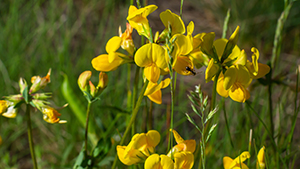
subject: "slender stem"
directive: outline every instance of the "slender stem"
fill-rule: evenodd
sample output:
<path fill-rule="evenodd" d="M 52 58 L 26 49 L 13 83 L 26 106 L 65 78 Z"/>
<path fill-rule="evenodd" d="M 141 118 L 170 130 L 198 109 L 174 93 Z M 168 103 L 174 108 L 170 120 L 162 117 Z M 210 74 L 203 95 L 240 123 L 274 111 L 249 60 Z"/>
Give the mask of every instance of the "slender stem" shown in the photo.
<path fill-rule="evenodd" d="M 153 102 L 150 100 L 149 112 L 148 129 L 149 130 L 153 129 Z"/>
<path fill-rule="evenodd" d="M 89 101 L 87 106 L 86 117 L 86 121 L 85 136 L 85 147 L 84 148 L 87 153 L 87 147 L 88 137 L 88 133 L 89 119 L 90 112 L 91 102 Z"/>
<path fill-rule="evenodd" d="M 132 125 L 135 120 L 136 117 L 141 103 L 144 95 L 144 93 L 148 84 L 148 80 L 145 82 L 140 94 L 135 107 L 133 110 L 131 118 L 129 124 L 127 126 L 123 136 L 120 142 L 120 145 L 123 145 L 126 138 L 129 132 Z M 115 169 L 117 162 L 117 156 L 115 156 L 114 162 L 112 168 L 113 169 Z"/>
<path fill-rule="evenodd" d="M 137 91 L 138 89 L 139 77 L 140 67 L 136 67 L 135 77 L 134 82 L 133 95 L 132 106 L 132 110 L 135 108 L 136 104 Z M 135 133 L 135 127 L 136 129 L 135 124 L 135 120 L 132 125 L 132 132 L 131 130 L 132 137 Z"/>
<path fill-rule="evenodd" d="M 127 110 L 129 110 L 132 103 L 131 97 L 132 99 L 131 86 L 131 64 L 127 64 Z"/>
<path fill-rule="evenodd" d="M 218 78 L 220 74 L 221 70 L 220 72 L 219 70 L 215 77 L 215 79 L 213 85 L 212 95 L 211 104 L 210 110 L 212 111 L 215 107 L 216 94 L 217 90 L 216 92 Z"/>
<path fill-rule="evenodd" d="M 174 84 L 176 80 L 174 77 L 173 79 L 174 75 L 173 77 L 172 75 L 170 84 L 171 90 L 171 117 L 170 128 L 173 132 L 174 125 L 173 122 L 174 124 L 174 108 L 175 96 L 174 98 L 175 94 L 175 89 L 174 91 L 175 86 Z M 171 137 L 169 137 L 170 141 L 170 147 L 169 151 L 173 146 L 173 133 L 172 131 L 169 136 Z M 172 72 L 173 74 L 173 71 Z"/>
<path fill-rule="evenodd" d="M 224 116 L 226 125 L 226 129 L 227 129 L 229 135 L 230 141 L 232 148 L 234 148 L 234 146 L 231 136 L 231 132 L 230 132 L 228 120 L 226 112 L 225 102 L 224 98 L 222 98 L 223 108 Z"/>
<path fill-rule="evenodd" d="M 271 133 L 271 137 L 274 138 L 274 129 L 273 114 L 273 110 L 272 95 L 272 83 L 270 83 L 268 87 L 268 95 L 269 115 L 270 125 Z"/>
<path fill-rule="evenodd" d="M 28 103 L 26 106 L 27 121 L 28 139 L 30 148 L 31 156 L 33 164 L 33 168 L 35 169 L 39 168 L 37 166 L 37 163 L 35 155 L 34 146 L 32 136 L 31 118 L 30 115 L 30 106 Z"/>

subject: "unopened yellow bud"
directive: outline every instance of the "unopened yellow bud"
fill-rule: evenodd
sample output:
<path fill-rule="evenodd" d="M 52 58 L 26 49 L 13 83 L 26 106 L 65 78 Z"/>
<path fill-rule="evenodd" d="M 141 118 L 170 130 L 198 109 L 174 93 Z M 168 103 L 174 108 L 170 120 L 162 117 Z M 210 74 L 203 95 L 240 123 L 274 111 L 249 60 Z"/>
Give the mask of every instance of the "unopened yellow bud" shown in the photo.
<path fill-rule="evenodd" d="M 97 90 L 93 83 L 90 81 L 89 82 L 90 89 L 90 93 L 94 98 L 97 93 Z"/>
<path fill-rule="evenodd" d="M 91 71 L 83 71 L 85 72 L 81 73 L 78 79 L 78 85 L 80 89 L 82 92 L 86 91 L 87 93 L 88 89 L 88 84 L 91 77 L 92 73 Z"/>
<path fill-rule="evenodd" d="M 32 85 L 29 92 L 30 94 L 33 93 L 34 93 L 39 90 L 43 88 L 49 83 L 50 83 L 50 80 L 51 70 L 50 68 L 46 76 L 45 77 L 35 76 L 32 77 L 31 80 Z"/>
<path fill-rule="evenodd" d="M 106 73 L 102 72 L 100 72 L 99 75 L 99 84 L 98 82 L 97 88 L 103 89 L 106 88 L 106 87 L 108 83 L 108 77 Z"/>

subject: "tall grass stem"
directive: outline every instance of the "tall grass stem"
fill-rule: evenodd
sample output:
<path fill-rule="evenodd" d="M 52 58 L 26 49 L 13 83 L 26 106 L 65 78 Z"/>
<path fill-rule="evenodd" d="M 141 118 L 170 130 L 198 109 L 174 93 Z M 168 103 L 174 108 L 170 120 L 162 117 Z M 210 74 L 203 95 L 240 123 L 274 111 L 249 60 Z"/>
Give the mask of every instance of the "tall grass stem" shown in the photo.
<path fill-rule="evenodd" d="M 90 109 L 92 102 L 88 101 L 87 109 L 86 114 L 86 119 L 85 134 L 85 148 L 83 148 L 87 151 L 86 152 L 88 151 L 87 145 L 88 141 L 88 129 L 89 123 Z"/>

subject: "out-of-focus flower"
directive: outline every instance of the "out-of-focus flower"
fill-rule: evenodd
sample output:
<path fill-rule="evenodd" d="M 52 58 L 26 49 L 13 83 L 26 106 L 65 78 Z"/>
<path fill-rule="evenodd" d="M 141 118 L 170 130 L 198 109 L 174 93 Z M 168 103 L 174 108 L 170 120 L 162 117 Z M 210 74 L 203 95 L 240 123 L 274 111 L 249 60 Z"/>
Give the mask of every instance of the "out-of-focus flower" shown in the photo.
<path fill-rule="evenodd" d="M 50 107 L 46 107 L 48 106 L 41 108 L 41 110 L 43 114 L 43 118 L 46 122 L 51 123 L 66 123 L 68 122 L 64 120 L 60 120 L 58 117 L 62 115 L 56 111 L 58 110 L 53 109 L 55 108 Z"/>
<path fill-rule="evenodd" d="M 5 117 L 10 118 L 15 118 L 17 114 L 17 109 L 13 107 L 16 105 L 12 102 L 5 100 L 0 100 L 0 114 Z"/>
<path fill-rule="evenodd" d="M 132 137 L 132 138 L 130 142 L 127 146 L 117 146 L 117 153 L 120 160 L 120 161 L 126 165 L 130 165 L 138 163 L 142 161 L 152 154 L 153 152 L 154 154 L 154 149 L 160 141 L 160 135 L 157 131 L 153 130 L 151 130 L 146 133 L 136 134 Z"/>
<path fill-rule="evenodd" d="M 135 55 L 134 60 L 136 64 L 140 67 L 145 67 L 144 70 L 144 74 L 145 76 L 150 82 L 155 83 L 158 81 L 160 75 L 164 72 L 163 70 L 167 68 L 167 63 L 165 59 L 166 57 L 166 52 L 164 48 L 157 44 L 151 43 L 144 45 L 138 49 Z"/>
<path fill-rule="evenodd" d="M 172 153 L 173 155 L 177 153 L 177 152 L 188 151 L 192 153 L 195 151 L 196 145 L 196 141 L 192 139 L 190 140 L 185 140 L 179 135 L 177 131 L 173 129 L 172 131 L 174 135 L 175 139 L 175 140 L 177 143 L 177 145 L 176 145 L 169 151 L 168 156 L 171 157 L 172 157 Z"/>
<path fill-rule="evenodd" d="M 173 160 L 169 157 L 165 155 L 152 154 L 152 155 L 147 158 L 145 162 L 144 167 L 146 169 L 174 169 L 174 164 Z"/>
<path fill-rule="evenodd" d="M 50 78 L 51 70 L 50 68 L 46 76 L 45 77 L 35 76 L 32 77 L 31 80 L 32 85 L 29 91 L 29 95 L 30 94 L 34 93 L 43 88 L 49 83 L 50 83 Z"/>
<path fill-rule="evenodd" d="M 2 143 L 2 137 L 0 135 L 0 146 Z"/>
<path fill-rule="evenodd" d="M 131 5 L 129 8 L 128 12 L 128 16 L 127 19 L 130 25 L 135 29 L 136 29 L 139 35 L 142 35 L 148 38 L 149 40 L 150 36 L 150 28 L 147 16 L 158 8 L 157 7 L 156 5 L 149 5 L 139 9 L 138 10 L 135 6 Z"/>
<path fill-rule="evenodd" d="M 191 169 L 193 167 L 194 161 L 194 154 L 193 156 L 192 152 L 188 151 L 181 151 L 183 152 L 178 152 L 174 154 L 174 157 L 175 165 L 174 169 Z"/>
<path fill-rule="evenodd" d="M 170 78 L 169 78 L 165 79 L 166 80 L 160 82 L 159 84 L 155 83 L 149 82 L 145 92 L 144 95 L 145 96 L 146 96 L 152 101 L 158 104 L 161 104 L 162 102 L 162 94 L 161 89 L 166 88 L 170 83 Z"/>
<path fill-rule="evenodd" d="M 129 23 L 126 23 L 126 29 L 124 33 L 123 34 L 120 26 L 119 29 L 119 36 L 120 36 L 122 40 L 121 45 L 122 49 L 126 50 L 130 55 L 133 55 L 135 48 L 132 37 L 132 33 L 133 29 Z"/>
<path fill-rule="evenodd" d="M 257 156 L 257 164 L 256 162 L 257 165 L 257 169 L 265 169 L 266 166 L 265 161 L 265 147 L 263 146 L 260 150 Z"/>
<path fill-rule="evenodd" d="M 246 151 L 241 154 L 241 155 L 234 159 L 234 160 L 227 156 L 226 155 L 223 159 L 223 163 L 224 169 L 248 169 L 248 167 L 243 163 L 246 159 L 250 158 L 250 153 L 247 151 Z"/>

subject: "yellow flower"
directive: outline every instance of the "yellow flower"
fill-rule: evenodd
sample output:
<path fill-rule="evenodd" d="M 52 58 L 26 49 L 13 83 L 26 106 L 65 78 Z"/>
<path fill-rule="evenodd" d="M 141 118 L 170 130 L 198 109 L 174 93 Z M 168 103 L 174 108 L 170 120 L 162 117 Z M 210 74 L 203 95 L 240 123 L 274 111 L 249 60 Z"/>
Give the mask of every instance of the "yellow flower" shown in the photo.
<path fill-rule="evenodd" d="M 173 153 L 174 154 L 177 154 L 175 153 L 180 152 L 187 151 L 193 153 L 195 151 L 196 145 L 196 141 L 194 140 L 184 140 L 173 128 L 173 131 L 172 131 L 174 135 L 175 139 L 177 143 L 177 145 L 176 145 L 169 151 L 168 156 L 171 157 Z"/>
<path fill-rule="evenodd" d="M 161 104 L 162 102 L 162 94 L 161 89 L 166 88 L 170 83 L 170 78 L 168 78 L 166 79 L 160 83 L 159 84 L 155 83 L 149 82 L 145 92 L 144 95 L 145 96 L 146 96 L 152 101 L 158 104 Z"/>
<path fill-rule="evenodd" d="M 5 117 L 10 118 L 15 118 L 17 114 L 17 109 L 13 107 L 16 105 L 12 102 L 5 100 L 0 100 L 0 114 Z"/>
<path fill-rule="evenodd" d="M 265 169 L 266 166 L 265 161 L 265 147 L 263 146 L 260 150 L 257 156 L 257 169 Z"/>
<path fill-rule="evenodd" d="M 248 70 L 243 66 L 239 65 L 237 65 L 229 68 L 225 73 L 225 75 L 221 72 L 218 79 L 217 86 L 217 92 L 222 96 L 226 98 L 226 97 L 230 96 L 231 99 L 238 102 L 245 102 L 248 98 L 249 100 L 250 96 L 249 92 L 246 88 L 248 87 L 252 80 L 250 77 Z"/>
<path fill-rule="evenodd" d="M 121 53 L 117 52 L 116 51 L 121 47 L 122 39 L 121 37 L 115 36 L 108 40 L 108 41 L 106 45 L 106 51 L 108 54 L 108 59 L 109 63 L 111 63 L 118 57 L 120 56 L 118 55 L 122 55 Z"/>
<path fill-rule="evenodd" d="M 62 120 L 61 120 L 57 117 L 61 116 L 61 114 L 57 112 L 54 108 L 46 106 L 46 107 L 41 108 L 43 114 L 43 118 L 46 122 L 51 123 L 65 123 L 68 121 Z"/>
<path fill-rule="evenodd" d="M 152 154 L 152 155 L 147 158 L 145 162 L 144 167 L 146 169 L 174 169 L 174 165 L 173 160 L 169 157 L 165 155 Z"/>
<path fill-rule="evenodd" d="M 135 29 L 136 29 L 139 35 L 142 35 L 148 38 L 149 40 L 150 36 L 150 28 L 147 17 L 148 15 L 157 9 L 157 6 L 155 5 L 149 5 L 143 8 L 138 9 L 134 6 L 131 5 L 129 8 L 128 12 L 128 16 L 127 19 L 130 25 Z"/>
<path fill-rule="evenodd" d="M 226 155 L 223 159 L 223 163 L 224 169 L 248 169 L 248 167 L 243 163 L 246 159 L 250 158 L 250 153 L 247 151 L 246 151 L 241 154 L 241 155 L 234 159 L 234 160 L 227 156 Z"/>
<path fill-rule="evenodd" d="M 160 17 L 165 27 L 165 28 L 164 32 L 168 32 L 168 26 L 170 26 L 172 31 L 171 36 L 175 35 L 176 34 L 184 34 L 185 32 L 185 26 L 181 18 L 181 17 L 167 9 L 166 11 L 160 13 Z"/>
<path fill-rule="evenodd" d="M 50 78 L 51 70 L 50 68 L 46 76 L 45 77 L 35 76 L 32 77 L 31 80 L 32 85 L 29 91 L 29 94 L 34 93 L 39 90 L 43 88 L 49 83 L 50 83 Z"/>
<path fill-rule="evenodd" d="M 258 63 L 259 55 L 259 51 L 254 47 L 252 47 L 251 50 L 253 52 L 252 57 L 252 62 L 248 61 L 247 60 L 246 66 L 250 73 L 251 78 L 256 79 L 260 78 L 264 76 L 268 73 L 269 73 L 270 69 L 270 67 L 269 66 L 264 64 Z"/>
<path fill-rule="evenodd" d="M 146 133 L 136 134 L 132 137 L 132 138 L 130 142 L 127 146 L 117 146 L 117 153 L 120 160 L 120 161 L 126 165 L 130 165 L 135 164 L 140 162 L 151 154 L 154 153 L 154 149 L 160 141 L 160 135 L 157 131 L 153 130 L 151 130 Z"/>
<path fill-rule="evenodd" d="M 172 53 L 172 57 L 174 58 L 173 64 L 172 66 L 174 70 L 178 73 L 182 75 L 192 75 L 193 73 L 192 71 L 188 71 L 187 67 L 193 71 L 194 65 L 192 61 L 189 56 L 193 49 L 193 45 L 191 39 L 187 36 L 179 34 L 177 34 L 173 36 L 172 39 L 176 38 L 175 42 L 174 43 L 174 49 Z M 166 60 L 169 61 L 169 59 L 167 56 Z"/>
<path fill-rule="evenodd" d="M 163 71 L 160 70 L 162 69 L 166 69 L 167 67 L 167 63 L 165 59 L 166 55 L 166 52 L 164 48 L 157 44 L 151 43 L 144 45 L 138 49 L 134 57 L 134 60 L 136 64 L 140 67 L 145 67 L 144 70 L 144 74 L 145 76 L 150 82 L 155 83 L 158 81 L 159 77 Z"/>
<path fill-rule="evenodd" d="M 185 152 L 179 152 L 174 154 L 175 168 L 173 169 L 191 169 L 193 167 L 194 161 L 194 156 L 191 152 L 187 151 L 183 151 Z"/>
<path fill-rule="evenodd" d="M 126 50 L 130 55 L 133 55 L 135 48 L 132 38 L 132 33 L 133 29 L 129 23 L 126 23 L 126 29 L 124 33 L 123 34 L 120 26 L 119 29 L 119 36 L 120 36 L 122 40 L 121 45 L 122 49 Z"/>
<path fill-rule="evenodd" d="M 120 65 L 125 63 L 127 62 L 123 59 L 119 57 L 116 57 L 110 64 L 109 59 L 109 55 L 107 54 L 103 54 L 94 58 L 91 63 L 92 63 L 93 68 L 97 70 L 97 71 L 106 72 L 112 71 L 117 69 Z"/>

